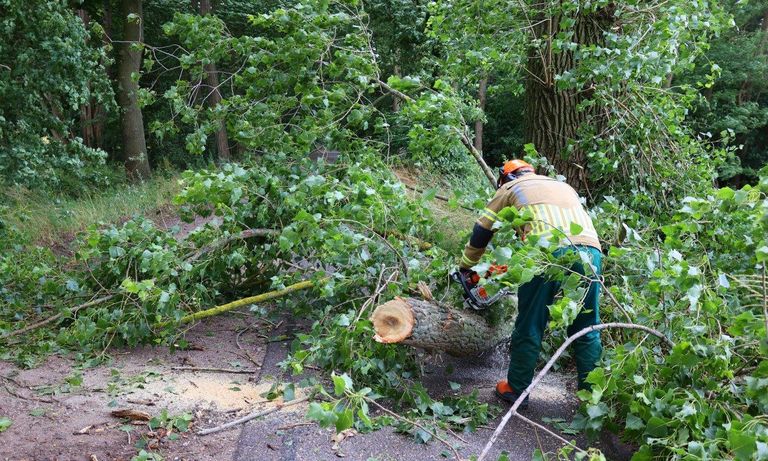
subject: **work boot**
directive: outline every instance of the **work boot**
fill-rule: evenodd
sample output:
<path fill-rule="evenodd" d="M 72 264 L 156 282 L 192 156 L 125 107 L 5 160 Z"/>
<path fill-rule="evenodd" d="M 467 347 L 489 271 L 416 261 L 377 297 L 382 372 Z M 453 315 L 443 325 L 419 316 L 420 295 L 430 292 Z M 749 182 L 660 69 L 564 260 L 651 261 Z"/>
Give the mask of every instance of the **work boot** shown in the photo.
<path fill-rule="evenodd" d="M 516 391 L 510 386 L 506 380 L 503 380 L 498 382 L 495 389 L 495 393 L 497 397 L 508 402 L 513 404 L 518 398 L 522 393 Z M 518 408 L 521 409 L 526 409 L 528 406 L 529 396 L 526 397 Z"/>

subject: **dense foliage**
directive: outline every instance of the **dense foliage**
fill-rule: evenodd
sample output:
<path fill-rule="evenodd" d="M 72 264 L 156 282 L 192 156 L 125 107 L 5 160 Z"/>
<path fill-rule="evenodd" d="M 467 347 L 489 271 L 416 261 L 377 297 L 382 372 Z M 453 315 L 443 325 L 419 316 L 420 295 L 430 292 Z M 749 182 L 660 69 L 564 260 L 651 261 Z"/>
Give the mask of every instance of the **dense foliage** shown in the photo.
<path fill-rule="evenodd" d="M 64 1 L 41 1 L 19 2 L 9 0 L 0 2 L 0 120 L 0 184 L 6 186 L 16 184 L 35 187 L 55 187 L 63 181 L 73 183 L 87 178 L 91 181 L 101 179 L 93 167 L 104 162 L 106 152 L 86 146 L 78 132 L 81 107 L 94 101 L 107 105 L 113 104 L 113 97 L 104 67 L 107 58 L 101 44 L 100 27 L 89 31 Z"/>
<path fill-rule="evenodd" d="M 145 26 L 142 70 L 132 77 L 142 85 L 139 98 L 153 137 L 148 149 L 151 163 L 193 164 L 216 158 L 211 148 L 223 125 L 237 162 L 185 172 L 174 203 L 182 220 L 206 222 L 185 236 L 140 217 L 113 223 L 97 223 L 78 236 L 72 260 L 38 247 L 0 219 L 0 335 L 8 335 L 45 317 L 56 321 L 3 348 L 1 356 L 32 367 L 41 354 L 70 349 L 97 358 L 114 345 L 163 344 L 186 348 L 183 335 L 195 312 L 251 294 L 279 290 L 304 280 L 312 282 L 269 307 L 307 320 L 282 366 L 298 374 L 311 365 L 331 372 L 333 388 L 312 404 L 309 416 L 324 426 L 368 430 L 390 423 L 426 442 L 432 435 L 421 427 L 390 418 L 371 419 L 369 407 L 384 396 L 403 406 L 403 413 L 431 427 L 471 429 L 488 421 L 495 409 L 478 404 L 475 393 L 435 402 L 418 382 L 419 363 L 412 349 L 375 343 L 368 313 L 376 300 L 412 293 L 420 281 L 459 306 L 458 293 L 447 289 L 447 277 L 470 223 L 458 230 L 438 216 L 433 200 L 439 187 L 457 189 L 444 208 L 482 207 L 489 190 L 475 163 L 481 127 L 487 124 L 486 160 L 523 154 L 544 173 L 565 176 L 585 192 L 606 253 L 602 320 L 632 321 L 660 330 L 676 344 L 671 348 L 637 332 L 606 331 L 603 364 L 589 376 L 593 390 L 579 392 L 585 408 L 572 427 L 592 433 L 607 428 L 640 447 L 634 459 L 768 459 L 768 315 L 766 279 L 768 256 L 768 171 L 764 166 L 766 5 L 762 2 L 627 1 L 534 2 L 398 1 L 314 0 L 286 3 L 221 2 L 215 14 L 200 15 L 187 4 L 170 0 L 146 5 L 141 24 Z M 130 18 L 112 18 L 113 2 L 84 2 L 93 20 L 88 26 L 61 1 L 0 2 L 0 165 L 5 183 L 40 188 L 87 177 L 106 155 L 74 135 L 84 105 L 101 106 L 108 135 L 102 145 L 113 154 L 121 145 L 107 74 L 109 46 L 102 47 L 101 22 L 108 38 Z M 489 290 L 516 287 L 540 273 L 563 279 L 563 293 L 552 307 L 551 351 L 579 310 L 586 283 L 581 275 L 561 272 L 570 263 L 552 257 L 553 242 L 517 239 L 515 229 L 532 218 L 509 208 L 479 271 L 492 262 L 509 265 L 509 272 L 485 281 Z M 412 166 L 439 179 L 437 188 L 412 195 L 392 172 L 392 166 Z M 739 189 L 714 187 L 718 180 L 739 173 Z M 491 323 L 505 318 L 504 304 L 489 314 Z M 210 85 L 211 69 L 218 69 L 219 87 Z M 730 138 L 745 146 L 740 150 L 725 145 Z M 557 133 L 555 142 L 533 132 Z"/>

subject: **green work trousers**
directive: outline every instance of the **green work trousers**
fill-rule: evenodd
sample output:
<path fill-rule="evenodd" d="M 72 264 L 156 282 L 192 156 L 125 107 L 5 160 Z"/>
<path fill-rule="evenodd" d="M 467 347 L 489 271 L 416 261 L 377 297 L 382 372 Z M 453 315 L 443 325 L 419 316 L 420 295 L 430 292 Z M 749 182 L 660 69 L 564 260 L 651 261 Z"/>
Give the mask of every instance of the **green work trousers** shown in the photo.
<path fill-rule="evenodd" d="M 531 281 L 520 286 L 518 292 L 518 313 L 510 346 L 510 360 L 507 379 L 509 384 L 515 391 L 522 392 L 531 382 L 540 351 L 543 334 L 549 319 L 549 308 L 560 288 L 560 282 L 551 280 L 543 276 L 536 276 Z M 594 369 L 602 351 L 599 331 L 593 331 L 575 341 L 572 345 L 575 353 L 579 388 L 590 388 L 585 380 L 590 371 Z M 599 308 L 600 282 L 592 281 L 589 286 L 583 307 L 567 331 L 569 336 L 586 327 L 599 324 Z M 557 258 L 569 251 L 577 251 L 588 254 L 590 260 L 598 275 L 602 269 L 602 254 L 597 248 L 579 245 L 560 248 L 553 253 Z M 594 272 L 579 261 L 573 264 L 571 269 L 594 279 Z"/>

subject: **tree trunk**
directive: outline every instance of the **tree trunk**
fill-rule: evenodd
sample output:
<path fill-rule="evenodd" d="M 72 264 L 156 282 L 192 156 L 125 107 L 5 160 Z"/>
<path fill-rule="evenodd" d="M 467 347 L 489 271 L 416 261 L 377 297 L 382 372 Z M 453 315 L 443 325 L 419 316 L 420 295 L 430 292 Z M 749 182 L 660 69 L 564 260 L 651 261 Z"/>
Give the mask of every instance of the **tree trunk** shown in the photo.
<path fill-rule="evenodd" d="M 122 159 L 129 177 L 139 180 L 149 178 L 150 172 L 143 123 L 143 118 L 141 110 L 138 104 L 138 82 L 133 80 L 132 75 L 140 72 L 142 56 L 142 49 L 138 47 L 142 42 L 142 35 L 143 21 L 141 0 L 121 0 L 121 13 L 124 20 L 123 43 L 119 43 L 118 90 L 118 100 L 121 110 L 122 148 Z"/>
<path fill-rule="evenodd" d="M 578 134 L 579 130 L 596 108 L 578 110 L 579 104 L 590 97 L 591 92 L 589 88 L 579 88 L 557 89 L 554 77 L 572 69 L 576 64 L 573 51 L 554 52 L 551 47 L 552 39 L 559 29 L 560 16 L 547 18 L 540 14 L 533 29 L 535 36 L 543 42 L 542 46 L 530 49 L 527 64 L 525 114 L 526 124 L 524 133 L 525 143 L 533 143 L 538 152 L 547 158 L 560 174 L 564 175 L 572 186 L 584 190 L 588 185 L 586 153 L 578 147 Z M 595 13 L 578 17 L 575 24 L 573 41 L 581 45 L 600 44 L 603 39 L 603 31 L 608 29 L 614 19 L 613 14 L 614 7 L 609 5 Z M 599 126 L 594 131 L 599 132 Z"/>
<path fill-rule="evenodd" d="M 207 97 L 207 103 L 212 112 L 218 106 L 222 98 L 219 89 L 219 82 L 217 70 L 215 64 L 211 63 L 204 66 L 206 73 L 206 84 L 211 88 L 211 92 Z M 228 138 L 225 121 L 221 120 L 219 129 L 216 132 L 216 138 L 217 154 L 220 161 L 227 162 L 231 160 Z M 204 16 L 212 13 L 211 0 L 199 0 L 200 14 Z"/>
<path fill-rule="evenodd" d="M 80 121 L 81 135 L 86 146 L 94 148 L 101 148 L 103 145 L 103 135 L 105 111 L 103 105 L 93 99 L 80 108 Z M 83 9 L 78 9 L 77 13 L 86 28 L 89 26 L 91 19 L 87 11 Z"/>
<path fill-rule="evenodd" d="M 396 298 L 377 307 L 371 317 L 376 335 L 374 340 L 384 343 L 398 343 L 415 346 L 429 350 L 437 350 L 461 357 L 476 356 L 490 349 L 510 336 L 514 328 L 514 318 L 506 319 L 497 327 L 490 326 L 483 317 L 470 311 L 454 309 L 436 302 L 410 298 Z"/>
<path fill-rule="evenodd" d="M 396 95 L 392 95 L 392 111 L 396 113 L 400 111 L 400 107 L 401 101 Z M 396 77 L 401 77 L 401 72 L 399 64 L 394 64 L 393 75 L 398 76 Z M 398 49 L 395 54 L 395 58 L 399 63 L 399 56 L 400 54 Z"/>
<path fill-rule="evenodd" d="M 478 106 L 481 111 L 485 110 L 487 90 L 488 79 L 487 75 L 479 81 L 478 96 Z M 484 125 L 482 120 L 478 119 L 475 123 L 475 131 L 474 146 L 477 151 L 481 153 L 483 152 L 483 131 Z"/>

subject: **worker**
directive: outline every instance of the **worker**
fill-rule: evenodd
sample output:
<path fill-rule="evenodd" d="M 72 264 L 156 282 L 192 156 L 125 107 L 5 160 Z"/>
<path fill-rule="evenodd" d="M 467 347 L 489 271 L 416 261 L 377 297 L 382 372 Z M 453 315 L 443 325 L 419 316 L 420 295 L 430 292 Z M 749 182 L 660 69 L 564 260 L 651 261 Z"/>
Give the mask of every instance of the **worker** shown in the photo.
<path fill-rule="evenodd" d="M 534 219 L 517 232 L 523 239 L 535 235 L 554 244 L 553 256 L 559 257 L 569 252 L 580 253 L 577 261 L 588 260 L 592 267 L 586 267 L 580 262 L 575 263 L 570 269 L 590 278 L 589 287 L 581 310 L 567 330 L 569 336 L 586 327 L 599 323 L 599 303 L 600 283 L 595 279 L 601 274 L 602 258 L 598 237 L 592 222 L 574 189 L 564 182 L 537 174 L 532 166 L 523 160 L 509 160 L 500 168 L 496 194 L 483 211 L 474 226 L 471 237 L 464 250 L 460 264 L 460 271 L 466 280 L 478 279 L 471 267 L 477 265 L 493 235 L 499 211 L 507 207 L 514 207 L 522 211 L 529 210 Z M 530 281 L 521 285 L 518 290 L 518 314 L 510 343 L 510 360 L 506 379 L 496 383 L 496 396 L 513 403 L 530 384 L 540 351 L 543 333 L 549 318 L 549 309 L 560 287 L 560 282 L 538 274 Z M 598 331 L 592 331 L 574 342 L 579 389 L 589 389 L 589 384 L 584 381 L 601 356 L 602 348 Z M 576 223 L 582 230 L 576 235 L 571 235 L 571 223 Z"/>

